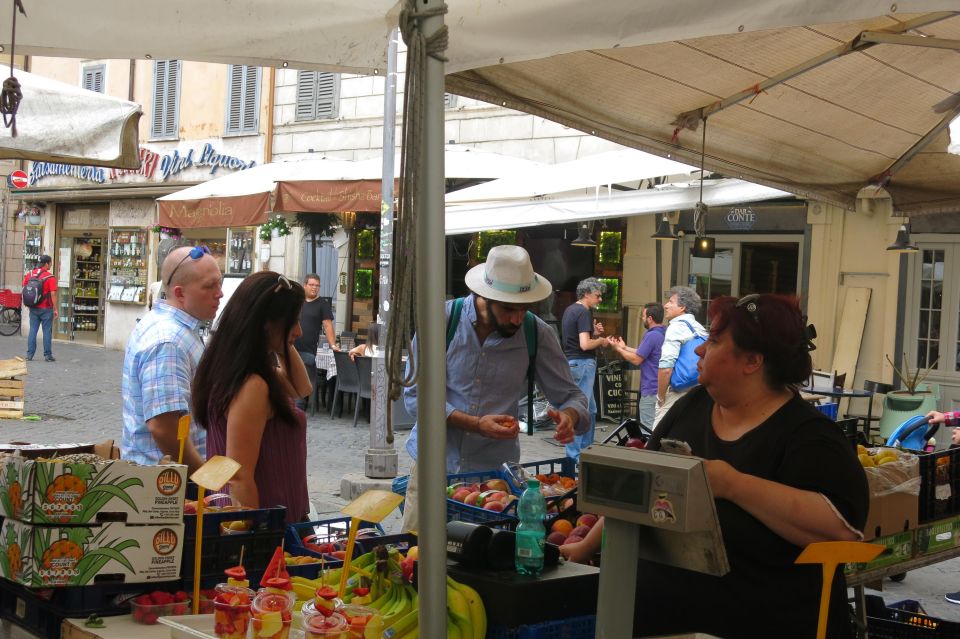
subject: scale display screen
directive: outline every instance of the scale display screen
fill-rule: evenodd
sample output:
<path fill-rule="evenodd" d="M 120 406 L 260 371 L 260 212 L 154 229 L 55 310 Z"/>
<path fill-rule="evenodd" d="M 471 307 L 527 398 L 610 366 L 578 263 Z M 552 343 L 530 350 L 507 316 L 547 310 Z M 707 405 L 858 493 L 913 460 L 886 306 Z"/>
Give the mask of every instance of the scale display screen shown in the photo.
<path fill-rule="evenodd" d="M 625 506 L 638 512 L 645 513 L 649 511 L 651 472 L 590 463 L 581 463 L 581 470 L 583 481 L 583 490 L 594 500 L 613 506 Z"/>

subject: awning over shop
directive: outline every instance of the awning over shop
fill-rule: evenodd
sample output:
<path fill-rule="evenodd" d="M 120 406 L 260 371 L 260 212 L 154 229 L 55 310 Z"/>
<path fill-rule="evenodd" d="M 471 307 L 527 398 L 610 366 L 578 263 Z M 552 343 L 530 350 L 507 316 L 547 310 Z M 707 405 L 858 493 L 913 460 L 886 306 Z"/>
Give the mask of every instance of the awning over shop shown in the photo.
<path fill-rule="evenodd" d="M 699 197 L 699 184 L 693 184 L 685 188 L 649 189 L 596 196 L 569 198 L 528 198 L 490 203 L 447 205 L 445 226 L 446 234 L 451 235 L 496 229 L 520 228 L 545 224 L 662 213 L 693 208 Z M 710 207 L 774 199 L 791 196 L 786 192 L 734 179 L 705 181 L 703 192 L 704 200 Z"/>
<path fill-rule="evenodd" d="M 596 187 L 629 183 L 647 179 L 679 174 L 687 174 L 697 169 L 674 161 L 632 149 L 625 149 L 591 155 L 567 162 L 550 165 L 539 165 L 520 171 L 513 172 L 509 176 L 446 194 L 446 204 L 476 202 L 487 202 L 568 192 Z"/>
<path fill-rule="evenodd" d="M 296 160 L 268 163 L 208 181 L 158 199 L 160 224 L 182 228 L 256 225 L 263 223 L 270 212 L 332 213 L 347 211 L 380 212 L 382 160 L 380 156 L 359 162 L 326 158 Z M 495 179 L 539 165 L 535 162 L 461 147 L 449 147 L 446 152 L 446 177 L 451 178 Z M 400 163 L 394 165 L 398 176 Z"/>
<path fill-rule="evenodd" d="M 0 128 L 0 158 L 28 160 L 65 164 L 86 164 L 104 167 L 135 169 L 139 168 L 138 124 L 141 113 L 140 105 L 22 71 L 16 70 L 14 74 L 20 83 L 23 96 L 16 115 L 17 137 L 13 137 L 11 128 Z M 10 76 L 9 66 L 0 66 L 0 73 L 5 78 Z"/>

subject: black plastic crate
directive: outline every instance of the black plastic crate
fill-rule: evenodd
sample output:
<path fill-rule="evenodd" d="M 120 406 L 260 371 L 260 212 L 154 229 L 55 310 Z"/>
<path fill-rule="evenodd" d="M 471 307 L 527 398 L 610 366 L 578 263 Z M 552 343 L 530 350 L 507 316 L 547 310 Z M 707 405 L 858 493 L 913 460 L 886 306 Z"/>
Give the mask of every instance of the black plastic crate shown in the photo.
<path fill-rule="evenodd" d="M 952 448 L 931 453 L 916 452 L 919 458 L 919 470 L 921 482 L 918 504 L 918 522 L 924 523 L 952 516 L 960 512 L 960 448 Z"/>
<path fill-rule="evenodd" d="M 619 446 L 626 446 L 627 441 L 632 438 L 643 440 L 645 444 L 652 436 L 652 432 L 640 423 L 637 419 L 631 418 L 627 418 L 615 429 L 602 440 L 602 444 L 613 444 Z"/>
<path fill-rule="evenodd" d="M 0 579 L 0 618 L 8 620 L 38 636 L 50 639 L 60 639 L 61 633 L 61 625 L 65 616 L 56 614 L 55 608 L 48 602 L 40 598 L 14 589 L 15 584 L 5 579 Z"/>
<path fill-rule="evenodd" d="M 283 540 L 285 527 L 285 507 L 274 507 L 262 509 L 204 513 L 203 520 L 203 538 L 200 572 L 201 588 L 210 588 L 224 581 L 223 570 L 239 564 L 242 549 L 244 557 L 243 561 L 251 587 L 256 588 L 259 584 L 264 569 Z M 184 550 L 181 569 L 185 590 L 190 590 L 193 584 L 194 556 L 196 537 L 196 515 L 185 515 Z M 249 531 L 224 534 L 221 529 L 221 524 L 244 520 L 254 522 Z"/>
<path fill-rule="evenodd" d="M 960 639 L 960 623 L 945 621 L 925 614 L 917 601 L 909 600 L 893 604 L 882 611 L 872 610 L 873 613 L 883 614 L 884 616 L 867 616 L 867 626 L 871 639 Z"/>
<path fill-rule="evenodd" d="M 351 517 L 340 516 L 332 518 L 308 522 L 300 522 L 287 526 L 285 532 L 285 546 L 293 554 L 297 554 L 318 557 L 322 556 L 329 561 L 338 561 L 337 558 L 327 555 L 322 555 L 304 546 L 303 541 L 304 536 L 315 535 L 315 543 L 337 543 L 345 549 L 351 521 Z M 374 529 L 378 536 L 383 534 L 383 529 L 377 524 L 361 521 L 358 530 L 365 530 Z M 355 549 L 354 556 L 358 555 Z"/>

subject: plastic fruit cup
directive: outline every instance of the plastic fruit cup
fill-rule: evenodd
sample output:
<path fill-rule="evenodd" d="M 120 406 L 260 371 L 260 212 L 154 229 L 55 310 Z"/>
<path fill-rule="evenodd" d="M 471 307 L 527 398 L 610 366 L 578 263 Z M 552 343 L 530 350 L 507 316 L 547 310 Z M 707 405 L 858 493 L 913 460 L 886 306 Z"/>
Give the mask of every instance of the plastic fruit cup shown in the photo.
<path fill-rule="evenodd" d="M 218 639 L 246 639 L 247 631 L 251 616 L 251 604 L 254 594 L 251 589 L 223 584 L 217 584 L 217 595 L 213 602 L 214 616 L 214 631 Z"/>
<path fill-rule="evenodd" d="M 288 639 L 292 618 L 292 613 L 295 601 L 295 597 L 292 592 L 278 592 L 270 590 L 261 589 L 256 596 L 251 607 L 252 619 L 251 623 L 253 639 Z"/>
<path fill-rule="evenodd" d="M 366 627 L 373 617 L 381 614 L 379 610 L 368 606 L 352 604 L 346 604 L 339 611 L 342 615 L 346 617 L 348 625 L 346 637 L 352 638 L 362 638 Z"/>
<path fill-rule="evenodd" d="M 347 619 L 342 615 L 338 613 L 333 613 L 328 616 L 314 611 L 313 614 L 304 614 L 304 627 L 305 639 L 345 639 L 347 636 Z"/>
<path fill-rule="evenodd" d="M 177 616 L 190 614 L 192 609 L 190 599 L 182 602 L 177 602 L 165 604 L 141 604 L 133 600 L 130 601 L 132 617 L 137 623 L 148 625 L 153 625 L 158 623 L 158 618 L 164 616 Z"/>

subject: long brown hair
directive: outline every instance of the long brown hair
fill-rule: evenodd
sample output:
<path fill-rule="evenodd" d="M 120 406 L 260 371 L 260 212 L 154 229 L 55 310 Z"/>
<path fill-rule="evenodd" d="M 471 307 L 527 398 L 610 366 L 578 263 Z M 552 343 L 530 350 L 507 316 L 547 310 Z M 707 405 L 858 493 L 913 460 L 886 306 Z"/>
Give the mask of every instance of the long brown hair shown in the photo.
<path fill-rule="evenodd" d="M 220 318 L 218 326 L 199 363 L 192 385 L 193 416 L 205 428 L 209 427 L 211 415 L 225 415 L 232 401 L 250 375 L 259 375 L 268 385 L 269 399 L 274 416 L 288 423 L 295 423 L 295 417 L 290 401 L 277 377 L 266 339 L 267 323 L 278 322 L 283 328 L 283 336 L 287 336 L 299 318 L 305 297 L 303 287 L 270 270 L 247 276 L 231 297 Z M 291 370 L 286 350 L 282 355 L 286 360 L 286 369 Z"/>

